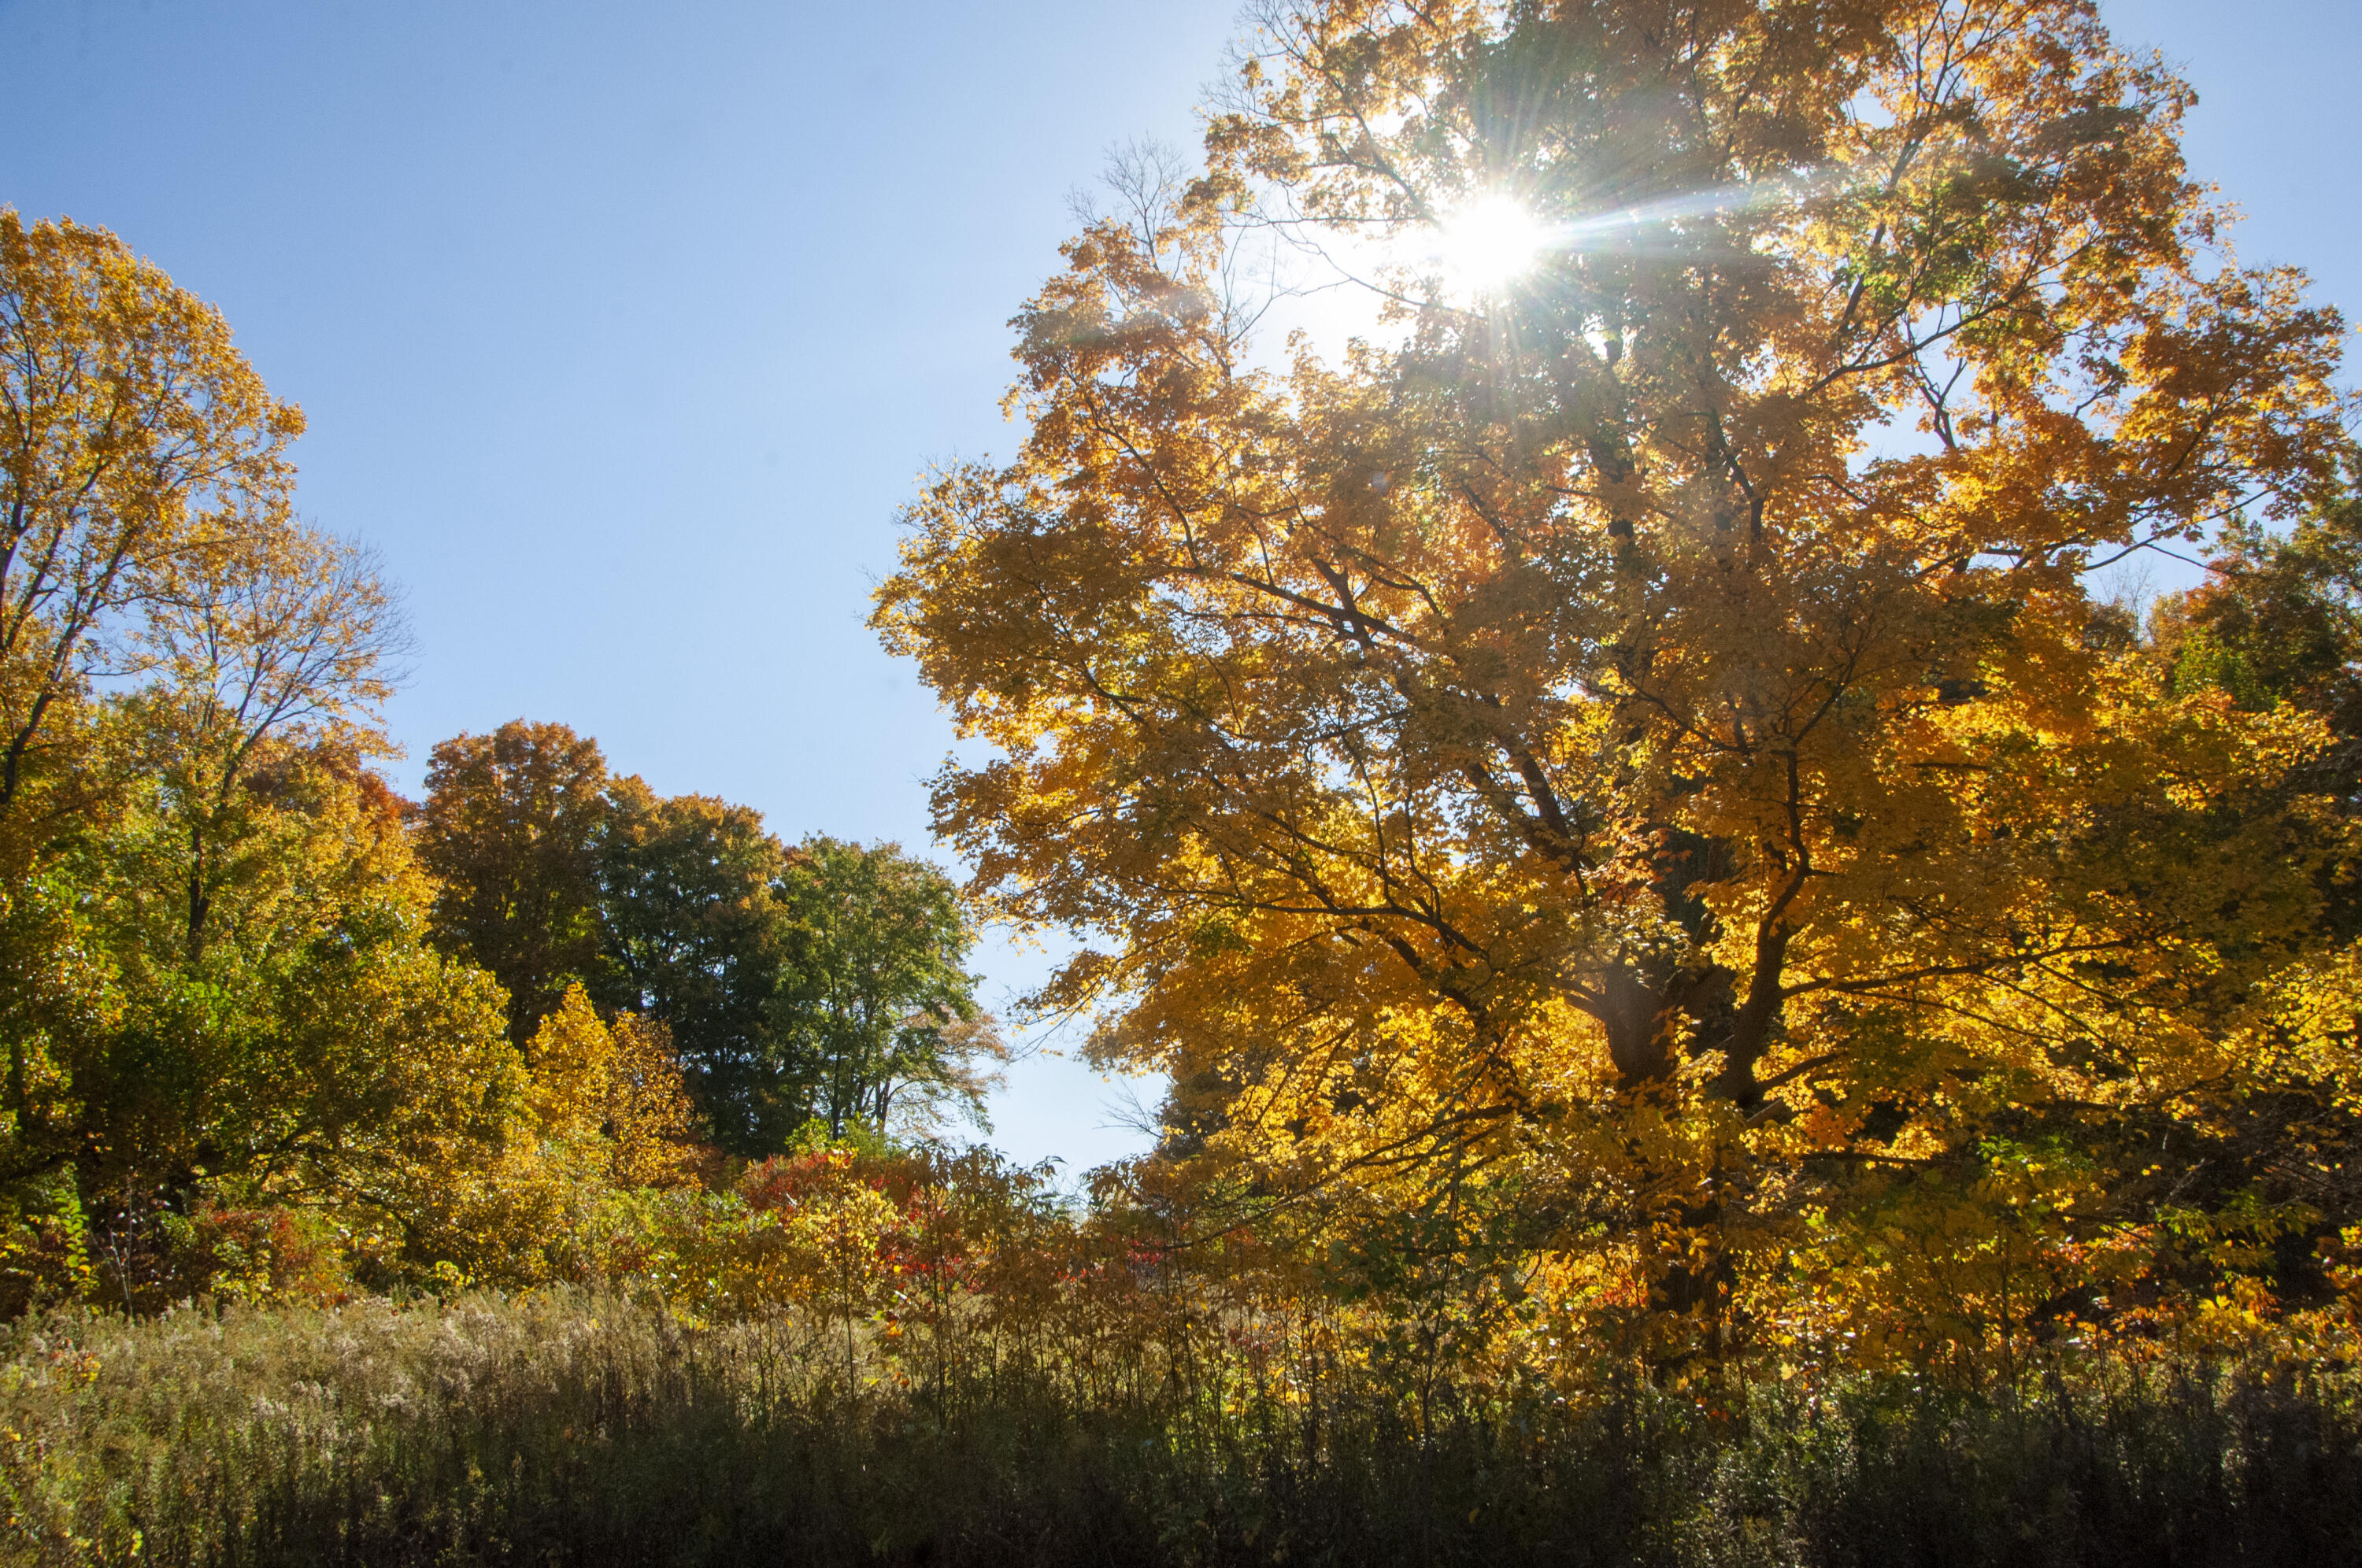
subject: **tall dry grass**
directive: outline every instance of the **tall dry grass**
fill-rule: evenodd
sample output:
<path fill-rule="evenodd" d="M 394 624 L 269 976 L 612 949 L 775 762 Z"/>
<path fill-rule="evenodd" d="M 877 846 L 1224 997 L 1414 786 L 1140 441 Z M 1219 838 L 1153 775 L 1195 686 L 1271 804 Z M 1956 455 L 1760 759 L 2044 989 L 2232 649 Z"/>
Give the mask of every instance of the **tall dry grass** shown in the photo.
<path fill-rule="evenodd" d="M 974 1321 L 958 1356 L 874 1320 L 852 1326 L 840 1314 L 787 1311 L 697 1328 L 655 1299 L 567 1292 L 398 1305 L 176 1310 L 145 1321 L 79 1310 L 25 1320 L 9 1331 L 0 1379 L 0 1472 L 7 1510 L 0 1560 L 12 1563 L 1242 1564 L 1247 1563 L 1899 1564 L 2328 1563 L 2362 1561 L 2362 1429 L 2351 1375 L 2247 1366 L 2083 1364 L 1978 1394 L 1900 1379 L 1762 1383 L 1715 1403 L 1626 1382 L 1574 1402 L 1542 1390 L 1426 1389 L 1424 1402 L 1363 1372 L 1325 1374 L 1315 1393 L 1276 1378 L 1250 1325 L 1199 1323 L 1187 1343 L 1137 1343 L 1123 1366 L 1085 1365 L 1073 1346 Z"/>

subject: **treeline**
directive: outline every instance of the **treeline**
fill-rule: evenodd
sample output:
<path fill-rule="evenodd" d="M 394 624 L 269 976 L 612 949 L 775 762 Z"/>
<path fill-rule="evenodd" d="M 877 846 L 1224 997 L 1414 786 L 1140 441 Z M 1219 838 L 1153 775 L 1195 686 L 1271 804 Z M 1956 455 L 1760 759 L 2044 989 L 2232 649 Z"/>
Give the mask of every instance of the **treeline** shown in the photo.
<path fill-rule="evenodd" d="M 412 816 L 417 857 L 436 882 L 427 929 L 439 950 L 487 970 L 507 992 L 510 1038 L 528 1049 L 539 1027 L 578 985 L 602 1011 L 639 1016 L 662 1025 L 686 1070 L 707 1132 L 724 1152 L 754 1157 L 781 1152 L 811 1122 L 835 1140 L 861 1128 L 881 1135 L 902 1116 L 917 1127 L 947 1111 L 980 1118 L 989 1064 L 1005 1054 L 962 966 L 974 939 L 947 877 L 891 845 L 870 849 L 819 835 L 791 848 L 766 830 L 758 812 L 707 796 L 658 797 L 637 777 L 611 778 L 596 743 L 560 725 L 511 723 L 487 736 L 461 736 L 434 748 L 424 801 Z"/>
<path fill-rule="evenodd" d="M 582 1270 L 588 1215 L 618 1195 L 679 1187 L 805 1143 L 877 1141 L 944 1114 L 976 1115 L 999 1044 L 963 966 L 973 935 L 946 878 L 898 848 L 814 837 L 789 847 L 750 809 L 609 776 L 596 745 L 557 725 L 515 723 L 436 747 L 423 802 L 403 801 L 372 766 L 391 749 L 375 715 L 404 634 L 372 558 L 298 520 L 286 450 L 303 421 L 262 389 L 218 316 L 102 231 L 0 214 L 0 1309 L 85 1297 L 143 1309 L 195 1294 L 317 1296 L 469 1278 L 517 1284 Z"/>

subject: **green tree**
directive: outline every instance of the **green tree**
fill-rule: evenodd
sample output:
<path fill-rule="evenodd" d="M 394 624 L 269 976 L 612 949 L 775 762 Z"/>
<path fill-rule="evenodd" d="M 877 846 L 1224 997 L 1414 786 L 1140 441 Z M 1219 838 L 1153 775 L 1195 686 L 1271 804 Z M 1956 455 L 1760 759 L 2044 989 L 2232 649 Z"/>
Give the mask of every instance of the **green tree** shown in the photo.
<path fill-rule="evenodd" d="M 812 1114 L 825 1119 L 833 1135 L 857 1122 L 884 1132 L 897 1115 L 950 1106 L 982 1122 L 986 1065 L 1006 1055 L 973 994 L 977 977 L 963 967 L 975 938 L 950 878 L 891 843 L 866 847 L 826 837 L 806 839 L 779 885 L 783 965 L 769 1019 L 778 1052 L 805 1083 Z"/>
<path fill-rule="evenodd" d="M 2242 517 L 2226 529 L 2207 581 L 2186 592 L 2161 598 L 2152 609 L 2149 631 L 2176 690 L 2221 689 L 2246 708 L 2268 709 L 2283 702 L 2323 718 L 2335 742 L 2317 770 L 2354 809 L 2362 788 L 2362 453 L 2348 453 L 2346 489 L 2279 532 Z"/>
<path fill-rule="evenodd" d="M 2345 488 L 2280 530 L 2242 517 L 2225 530 L 2206 581 L 2185 592 L 2163 596 L 2151 607 L 2147 635 L 2168 687 L 2182 696 L 2220 690 L 2240 708 L 2263 713 L 2278 709 L 2311 716 L 2323 724 L 2329 743 L 2290 778 L 2290 789 L 2327 798 L 2348 829 L 2362 823 L 2362 453 L 2347 452 Z M 2323 929 L 2342 942 L 2362 935 L 2362 857 L 2350 843 L 2320 866 Z"/>
<path fill-rule="evenodd" d="M 800 1116 L 792 1075 L 770 1039 L 766 1010 L 778 983 L 781 953 L 775 885 L 790 855 L 765 828 L 758 812 L 707 796 L 658 797 L 636 776 L 615 780 L 608 793 L 610 816 L 598 857 L 601 909 L 614 1002 L 665 1024 L 717 1142 L 745 1154 L 777 1152 Z"/>
<path fill-rule="evenodd" d="M 116 802 L 103 831 L 58 847 L 42 873 L 11 884 L 0 944 L 12 1057 L 9 1114 L 0 1132 L 0 1171 L 12 1193 L 39 1188 L 47 1209 L 87 1212 L 111 1251 L 116 1285 L 130 1294 L 157 1260 L 153 1217 L 213 1198 L 244 1208 L 283 1206 L 339 1217 L 355 1256 L 399 1264 L 432 1196 L 464 1168 L 496 1157 L 518 1073 L 493 981 L 480 970 L 439 955 L 425 940 L 430 882 L 414 865 L 399 799 L 346 747 L 266 736 L 234 788 L 202 799 L 202 840 L 193 845 L 181 750 L 195 733 L 169 693 L 146 693 L 120 703 L 105 753 L 116 772 Z M 194 944 L 188 890 L 196 866 L 204 866 L 204 941 Z"/>
<path fill-rule="evenodd" d="M 984 1065 L 1001 1050 L 960 966 L 971 940 L 951 886 L 937 871 L 888 845 L 873 851 L 823 838 L 791 851 L 767 829 L 759 812 L 705 795 L 660 796 L 637 777 L 611 778 L 596 743 L 560 724 L 516 721 L 486 736 L 460 736 L 435 747 L 416 829 L 421 862 L 439 879 L 433 926 L 446 951 L 485 967 L 510 990 L 511 1038 L 530 1053 L 534 1032 L 577 983 L 600 1008 L 639 1014 L 664 1026 L 712 1136 L 724 1149 L 753 1156 L 780 1152 L 814 1116 L 839 1132 L 856 1121 L 882 1129 L 896 1113 L 982 1105 Z"/>

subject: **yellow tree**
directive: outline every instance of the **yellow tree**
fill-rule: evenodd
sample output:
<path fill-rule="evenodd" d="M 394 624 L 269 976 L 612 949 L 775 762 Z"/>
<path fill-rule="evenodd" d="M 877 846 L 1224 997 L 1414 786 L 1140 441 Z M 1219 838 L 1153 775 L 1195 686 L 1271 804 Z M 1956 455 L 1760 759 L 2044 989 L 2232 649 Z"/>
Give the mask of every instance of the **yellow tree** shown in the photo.
<path fill-rule="evenodd" d="M 227 572 L 208 562 L 190 570 L 186 591 L 152 613 L 137 644 L 153 671 L 128 730 L 131 770 L 161 783 L 176 831 L 184 892 L 179 947 L 189 964 L 202 960 L 215 900 L 242 874 L 232 848 L 256 808 L 268 809 L 269 790 L 255 787 L 292 744 L 361 756 L 390 749 L 374 723 L 374 706 L 392 690 L 382 661 L 406 641 L 397 611 L 366 552 L 307 530 L 290 529 Z"/>
<path fill-rule="evenodd" d="M 1102 1052 L 1173 1074 L 1175 1148 L 1245 1161 L 1255 1190 L 1417 1214 L 1446 1250 L 1482 1233 L 1472 1194 L 1511 1192 L 1529 1237 L 1610 1236 L 1655 1303 L 1723 1323 L 1733 1287 L 1770 1282 L 1813 1216 L 1871 1213 L 1906 1173 L 1992 1210 L 1997 1137 L 2085 1133 L 2225 1081 L 2240 1008 L 2308 930 L 2324 819 L 2284 781 L 2321 736 L 2311 720 L 2164 691 L 2097 613 L 2084 574 L 2133 550 L 2327 497 L 2341 438 L 2337 318 L 2301 303 L 2298 277 L 2235 266 L 2177 146 L 2189 91 L 2158 64 L 2122 54 L 2081 0 L 1583 0 L 1502 5 L 1309 1 L 1268 9 L 1191 181 L 1134 171 L 1128 215 L 1093 224 L 1021 316 L 1018 459 L 944 473 L 911 508 L 901 570 L 880 589 L 877 624 L 997 755 L 937 779 L 938 824 L 977 859 L 977 889 L 1017 919 L 1098 933 L 1043 999 L 1103 1009 Z M 1333 270 L 1298 278 L 1376 302 L 1365 337 L 1259 349 L 1247 331 L 1277 303 L 1239 288 L 1250 240 Z M 2072 1211 L 2070 1157 L 2020 1159 Z"/>
<path fill-rule="evenodd" d="M 545 1140 L 598 1149 L 603 1157 L 602 1181 L 626 1187 L 680 1181 L 693 1152 L 692 1116 L 680 1068 L 663 1024 L 628 1013 L 618 1014 L 612 1023 L 602 1020 L 581 986 L 570 987 L 536 1037 L 528 1107 Z"/>
<path fill-rule="evenodd" d="M 605 1266 L 606 1202 L 633 1188 L 679 1185 L 690 1178 L 696 1156 L 686 1087 L 662 1025 L 627 1014 L 606 1022 L 579 984 L 568 987 L 539 1025 L 517 1093 L 502 1104 L 493 1158 L 413 1162 L 405 1174 L 414 1185 L 393 1208 L 418 1220 L 408 1241 L 414 1257 L 451 1264 L 464 1277 L 514 1284 L 594 1275 Z"/>
<path fill-rule="evenodd" d="M 235 348 L 221 315 L 131 253 L 113 235 L 62 220 L 25 225 L 13 209 L 0 209 L 0 813 L 20 869 L 31 815 L 54 820 L 74 809 L 73 768 L 41 765 L 71 735 L 91 677 L 138 678 L 170 655 L 148 635 L 165 618 L 226 583 L 253 582 L 292 536 L 292 469 L 284 450 L 303 428 L 299 411 L 273 400 Z M 29 812 L 29 799 L 62 790 L 50 812 Z"/>

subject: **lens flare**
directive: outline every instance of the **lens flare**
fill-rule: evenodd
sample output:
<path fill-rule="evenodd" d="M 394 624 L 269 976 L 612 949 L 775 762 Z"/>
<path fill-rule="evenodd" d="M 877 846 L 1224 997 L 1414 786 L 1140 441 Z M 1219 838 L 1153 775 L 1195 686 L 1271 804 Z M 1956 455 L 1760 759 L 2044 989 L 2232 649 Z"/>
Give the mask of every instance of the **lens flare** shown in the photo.
<path fill-rule="evenodd" d="M 1476 197 L 1450 213 L 1412 254 L 1440 273 L 1449 288 L 1462 294 L 1496 294 L 1531 271 L 1549 255 L 1610 251 L 1647 253 L 1716 243 L 1704 228 L 1710 221 L 1810 198 L 1839 184 L 1834 171 L 1672 195 L 1555 221 L 1546 220 L 1516 198 L 1496 193 Z"/>
<path fill-rule="evenodd" d="M 1485 195 L 1470 202 L 1449 215 L 1437 234 L 1431 258 L 1455 284 L 1478 293 L 1495 292 L 1529 271 L 1551 248 L 1551 231 L 1538 216 L 1516 200 L 1503 195 Z"/>

